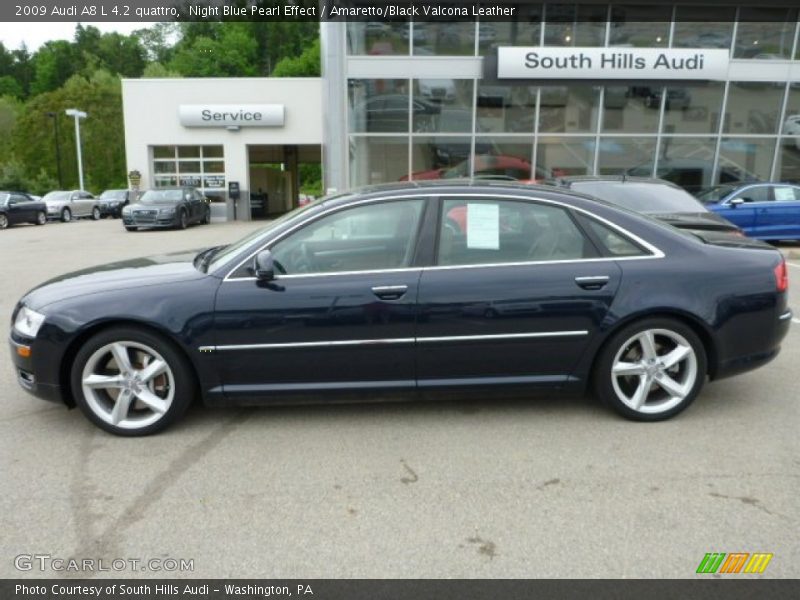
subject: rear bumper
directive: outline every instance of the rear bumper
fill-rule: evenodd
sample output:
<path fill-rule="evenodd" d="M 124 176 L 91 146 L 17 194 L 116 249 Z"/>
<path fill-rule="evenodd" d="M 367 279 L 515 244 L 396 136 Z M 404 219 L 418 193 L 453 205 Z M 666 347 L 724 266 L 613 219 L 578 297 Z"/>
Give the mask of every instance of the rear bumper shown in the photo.
<path fill-rule="evenodd" d="M 713 374 L 713 380 L 725 378 L 756 369 L 770 362 L 779 354 L 782 341 L 787 334 L 791 325 L 793 314 L 790 309 L 785 309 L 777 318 L 771 330 L 767 335 L 767 343 L 761 349 L 734 356 L 726 356 L 719 361 Z"/>

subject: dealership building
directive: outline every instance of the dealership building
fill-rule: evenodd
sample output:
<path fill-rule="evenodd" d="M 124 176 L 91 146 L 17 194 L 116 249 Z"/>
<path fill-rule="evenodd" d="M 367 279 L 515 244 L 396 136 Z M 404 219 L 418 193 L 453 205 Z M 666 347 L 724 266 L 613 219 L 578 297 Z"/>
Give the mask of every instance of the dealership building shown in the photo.
<path fill-rule="evenodd" d="M 304 165 L 321 165 L 325 191 L 403 180 L 472 176 L 531 180 L 564 175 L 621 174 L 665 177 L 692 191 L 720 183 L 754 180 L 800 181 L 800 46 L 797 8 L 757 8 L 716 4 L 649 7 L 562 4 L 518 5 L 513 20 L 472 22 L 358 22 L 321 24 L 323 76 L 319 78 L 157 79 L 123 80 L 123 97 L 128 171 L 139 171 L 141 189 L 181 184 L 197 186 L 214 201 L 216 218 L 259 219 L 297 205 Z"/>

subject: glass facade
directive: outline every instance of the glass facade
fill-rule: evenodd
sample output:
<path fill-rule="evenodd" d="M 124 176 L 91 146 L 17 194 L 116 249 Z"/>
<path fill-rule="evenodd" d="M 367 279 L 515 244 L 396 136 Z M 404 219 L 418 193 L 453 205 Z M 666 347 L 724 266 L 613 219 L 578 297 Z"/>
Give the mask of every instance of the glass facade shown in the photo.
<path fill-rule="evenodd" d="M 663 4 L 661 20 L 653 20 L 653 6 L 644 7 L 631 5 L 579 5 L 567 3 L 521 4 L 516 21 L 456 23 L 401 22 L 389 24 L 351 23 L 347 24 L 348 57 L 374 57 L 377 66 L 383 55 L 408 57 L 407 78 L 348 78 L 349 186 L 406 180 L 471 176 L 502 179 L 539 179 L 576 174 L 630 174 L 665 177 L 692 191 L 721 182 L 777 179 L 800 182 L 800 83 L 781 75 L 764 82 L 759 61 L 780 61 L 796 71 L 800 62 L 798 9 Z M 741 74 L 736 80 L 699 82 L 663 81 L 562 81 L 486 80 L 454 70 L 448 77 L 425 77 L 415 66 L 437 61 L 480 57 L 491 62 L 499 46 L 599 46 L 619 48 L 718 48 L 730 51 L 732 71 Z"/>

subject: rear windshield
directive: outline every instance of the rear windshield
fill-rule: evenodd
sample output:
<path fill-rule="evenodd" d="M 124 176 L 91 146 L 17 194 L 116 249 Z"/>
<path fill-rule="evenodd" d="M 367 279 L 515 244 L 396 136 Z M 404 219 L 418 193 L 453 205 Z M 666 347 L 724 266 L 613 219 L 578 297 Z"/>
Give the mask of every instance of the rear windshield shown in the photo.
<path fill-rule="evenodd" d="M 145 204 L 153 204 L 176 203 L 181 201 L 183 196 L 182 190 L 152 190 L 145 193 L 140 200 L 140 203 Z"/>
<path fill-rule="evenodd" d="M 669 213 L 690 213 L 707 212 L 706 208 L 696 199 L 687 192 L 667 185 L 626 181 L 628 182 L 575 182 L 570 188 L 576 191 L 589 194 L 611 203 L 637 212 L 654 214 Z"/>

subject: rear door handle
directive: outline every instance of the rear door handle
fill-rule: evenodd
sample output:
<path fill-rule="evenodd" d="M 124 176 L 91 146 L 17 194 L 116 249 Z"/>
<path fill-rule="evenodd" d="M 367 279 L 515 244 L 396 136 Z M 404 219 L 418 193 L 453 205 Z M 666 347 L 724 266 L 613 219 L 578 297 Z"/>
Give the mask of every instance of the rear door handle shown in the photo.
<path fill-rule="evenodd" d="M 587 290 L 599 290 L 606 286 L 609 281 L 610 277 L 606 275 L 600 276 L 583 276 L 575 278 L 575 283 L 580 287 Z"/>
<path fill-rule="evenodd" d="M 407 291 L 408 287 L 407 285 L 395 285 L 391 286 L 376 286 L 371 288 L 374 295 L 383 300 L 397 300 L 403 297 Z"/>

